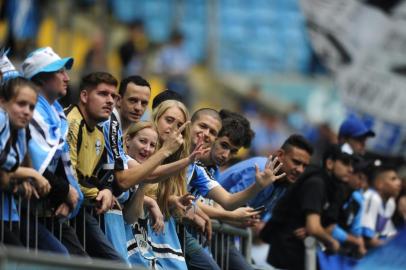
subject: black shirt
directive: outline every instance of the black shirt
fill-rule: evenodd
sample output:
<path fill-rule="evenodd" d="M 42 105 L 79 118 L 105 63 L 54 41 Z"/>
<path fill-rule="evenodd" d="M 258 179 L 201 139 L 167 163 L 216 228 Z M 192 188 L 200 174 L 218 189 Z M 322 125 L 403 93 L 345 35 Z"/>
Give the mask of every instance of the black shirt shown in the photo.
<path fill-rule="evenodd" d="M 301 177 L 290 187 L 286 193 L 275 206 L 271 220 L 265 226 L 261 233 L 261 238 L 266 242 L 271 243 L 268 260 L 274 267 L 286 269 L 304 269 L 304 256 L 305 248 L 302 240 L 298 239 L 294 236 L 294 231 L 299 228 L 305 227 L 306 216 L 313 213 L 321 215 L 322 226 L 327 226 L 337 222 L 338 212 L 340 202 L 338 200 L 340 196 L 339 181 L 330 176 L 326 171 L 316 167 L 309 167 Z"/>

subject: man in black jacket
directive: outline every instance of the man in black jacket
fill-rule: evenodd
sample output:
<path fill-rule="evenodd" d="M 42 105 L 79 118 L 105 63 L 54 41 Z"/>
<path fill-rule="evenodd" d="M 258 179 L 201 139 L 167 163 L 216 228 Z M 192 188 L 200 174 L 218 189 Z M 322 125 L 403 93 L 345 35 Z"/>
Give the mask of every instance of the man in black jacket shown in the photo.
<path fill-rule="evenodd" d="M 323 244 L 329 251 L 336 252 L 339 248 L 339 242 L 332 237 L 328 231 L 329 226 L 336 224 L 340 205 L 342 205 L 343 196 L 342 191 L 352 172 L 352 156 L 343 152 L 340 147 L 333 145 L 326 152 L 323 159 L 323 168 L 309 167 L 303 175 L 289 189 L 286 194 L 275 206 L 272 218 L 266 225 L 262 231 L 261 236 L 264 241 L 270 243 L 270 249 L 267 261 L 276 268 L 289 269 L 304 269 L 305 259 L 305 248 L 303 238 L 307 235 L 314 237 Z"/>

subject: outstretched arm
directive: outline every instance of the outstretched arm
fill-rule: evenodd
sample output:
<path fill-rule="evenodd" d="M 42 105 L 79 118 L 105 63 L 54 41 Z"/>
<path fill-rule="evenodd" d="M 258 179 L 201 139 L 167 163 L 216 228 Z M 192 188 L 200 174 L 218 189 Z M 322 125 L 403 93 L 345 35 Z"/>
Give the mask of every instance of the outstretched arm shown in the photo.
<path fill-rule="evenodd" d="M 270 155 L 263 171 L 260 171 L 256 164 L 256 181 L 248 188 L 237 193 L 231 194 L 222 187 L 221 186 L 217 186 L 208 193 L 208 197 L 212 199 L 218 203 L 223 207 L 228 210 L 233 210 L 239 207 L 244 204 L 258 193 L 264 188 L 271 184 L 275 181 L 285 176 L 285 173 L 277 175 L 277 174 L 283 164 L 276 165 L 278 162 L 278 157 L 273 158 Z"/>
<path fill-rule="evenodd" d="M 177 150 L 184 143 L 182 132 L 190 122 L 186 122 L 176 131 L 174 131 L 164 143 L 162 147 L 140 166 L 133 167 L 126 170 L 119 171 L 115 171 L 115 175 L 117 180 L 117 184 L 121 189 L 126 190 L 135 185 L 142 183 L 162 162 L 164 160 Z"/>

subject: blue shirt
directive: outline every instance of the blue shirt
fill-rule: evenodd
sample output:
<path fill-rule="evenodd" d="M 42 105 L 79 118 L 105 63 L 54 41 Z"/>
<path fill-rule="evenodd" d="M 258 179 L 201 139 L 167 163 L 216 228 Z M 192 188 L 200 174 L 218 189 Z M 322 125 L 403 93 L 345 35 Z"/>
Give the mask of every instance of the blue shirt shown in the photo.
<path fill-rule="evenodd" d="M 232 166 L 221 173 L 218 179 L 219 183 L 228 191 L 231 193 L 236 193 L 246 189 L 255 183 L 255 174 L 256 172 L 255 165 L 257 165 L 261 171 L 264 170 L 268 158 L 264 157 L 255 157 L 240 162 Z M 268 186 L 261 191 L 252 199 L 248 203 L 248 205 L 254 208 L 265 205 L 267 211 L 262 212 L 261 219 L 265 221 L 271 219 L 272 211 L 277 202 L 285 193 L 286 189 L 286 185 L 281 182 L 276 183 Z"/>
<path fill-rule="evenodd" d="M 0 109 L 0 166 L 1 170 L 9 172 L 15 171 L 22 162 L 27 151 L 26 130 L 23 128 L 18 130 L 16 134 L 12 134 L 9 119 L 7 114 L 4 110 Z M 7 220 L 18 221 L 19 218 L 15 202 L 13 196 L 5 192 L 4 205 L 2 205 L 0 200 L 0 207 L 2 207 L 2 220 Z M 11 139 L 15 140 L 11 143 Z M 12 136 L 16 136 L 14 139 Z"/>
<path fill-rule="evenodd" d="M 187 172 L 187 188 L 189 192 L 197 198 L 198 196 L 206 197 L 211 190 L 220 185 L 213 176 L 213 171 L 211 171 L 204 165 L 198 161 L 189 165 Z"/>
<path fill-rule="evenodd" d="M 103 166 L 103 179 L 108 179 L 109 182 L 117 181 L 114 176 L 114 171 L 120 171 L 128 169 L 128 162 L 127 157 L 124 150 L 123 143 L 123 137 L 120 118 L 119 113 L 115 107 L 109 119 L 101 124 L 103 128 L 103 133 L 105 141 L 105 148 L 107 152 L 107 162 Z M 129 191 L 121 192 L 121 189 L 116 186 L 116 182 L 113 185 L 113 193 L 118 199 L 122 203 L 128 200 L 130 196 Z"/>

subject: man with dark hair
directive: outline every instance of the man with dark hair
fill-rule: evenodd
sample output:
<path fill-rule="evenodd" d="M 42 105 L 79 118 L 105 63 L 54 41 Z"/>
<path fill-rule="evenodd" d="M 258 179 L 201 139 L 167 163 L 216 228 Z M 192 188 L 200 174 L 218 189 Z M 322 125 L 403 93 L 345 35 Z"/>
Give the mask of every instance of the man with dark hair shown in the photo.
<path fill-rule="evenodd" d="M 226 163 L 243 145 L 248 146 L 253 136 L 249 123 L 243 116 L 228 112 L 223 111 L 219 113 L 211 109 L 201 109 L 192 116 L 192 125 L 191 130 L 193 146 L 202 141 L 207 146 L 212 146 L 211 151 L 197 162 L 189 166 L 188 175 L 188 191 L 197 197 L 201 196 L 217 202 L 220 206 L 215 207 L 198 202 L 199 207 L 208 215 L 213 218 L 225 218 L 229 220 L 245 220 L 259 213 L 250 208 L 237 208 L 244 204 L 247 200 L 254 196 L 263 188 L 284 175 L 276 175 L 280 167 L 275 166 L 278 160 L 270 160 L 261 173 L 257 168 L 256 174 L 255 183 L 239 193 L 231 194 L 221 187 L 216 180 L 218 166 Z M 186 257 L 188 265 L 191 269 L 218 269 L 218 267 L 212 259 L 205 258 L 203 254 L 194 256 L 190 256 L 187 248 Z M 229 265 L 230 269 L 252 269 L 251 267 L 234 247 L 230 247 Z M 197 245 L 191 245 L 196 249 L 196 253 L 199 251 Z M 218 137 L 219 133 L 223 136 Z"/>
<path fill-rule="evenodd" d="M 367 247 L 377 247 L 385 243 L 388 238 L 396 234 L 396 230 L 391 220 L 392 217 L 396 209 L 396 204 L 395 199 L 399 194 L 401 190 L 401 181 L 395 169 L 386 165 L 372 167 L 369 178 L 371 188 L 364 193 L 365 205 L 361 219 L 362 229 L 362 233 L 366 240 Z"/>
<path fill-rule="evenodd" d="M 339 242 L 332 237 L 329 232 L 337 222 L 339 213 L 339 209 L 343 202 L 342 189 L 351 176 L 352 172 L 352 156 L 344 151 L 338 145 L 332 145 L 327 150 L 323 159 L 323 168 L 309 167 L 296 181 L 287 191 L 285 195 L 279 200 L 273 210 L 272 217 L 261 232 L 261 236 L 264 241 L 270 243 L 270 250 L 268 256 L 268 262 L 273 266 L 277 268 L 288 269 L 305 269 L 305 249 L 303 237 L 306 235 L 312 236 L 325 245 L 328 251 L 338 252 L 339 246 Z"/>
<path fill-rule="evenodd" d="M 269 162 L 261 172 L 256 167 L 256 181 L 244 190 L 235 194 L 231 194 L 221 187 L 215 179 L 218 175 L 218 168 L 216 167 L 227 163 L 232 156 L 236 154 L 241 147 L 249 145 L 253 135 L 253 131 L 250 128 L 249 122 L 241 115 L 237 115 L 223 111 L 219 113 L 222 121 L 220 124 L 217 119 L 213 118 L 210 125 L 217 128 L 221 127 L 212 145 L 210 152 L 189 168 L 189 174 L 191 177 L 188 186 L 189 190 L 196 195 L 200 195 L 212 199 L 228 210 L 232 210 L 242 205 L 264 188 L 276 180 L 282 178 L 285 174 L 276 175 L 281 166 L 276 166 L 277 158 Z M 192 125 L 191 133 L 193 142 L 199 141 L 200 137 L 199 133 L 201 126 L 197 125 L 198 120 L 196 120 Z M 206 126 L 210 123 L 207 121 Z M 198 119 L 202 119 L 200 115 Z"/>
<path fill-rule="evenodd" d="M 88 75 L 83 78 L 81 83 L 80 100 L 78 105 L 72 105 L 65 110 L 69 124 L 68 142 L 70 147 L 70 152 L 71 162 L 82 190 L 87 199 L 94 201 L 97 214 L 103 214 L 113 206 L 114 201 L 112 193 L 113 186 L 109 179 L 105 179 L 100 173 L 107 156 L 103 131 L 99 124 L 107 120 L 112 112 L 117 94 L 117 81 L 113 76 L 108 73 L 102 72 L 96 72 Z M 81 209 L 83 213 L 79 215 L 79 222 L 83 222 L 87 225 L 85 234 L 88 253 L 92 256 L 119 261 L 123 260 L 107 239 L 100 227 L 98 221 L 85 209 Z M 83 226 L 78 226 L 79 232 Z"/>
<path fill-rule="evenodd" d="M 141 118 L 145 111 L 148 105 L 150 99 L 151 91 L 150 83 L 143 78 L 143 77 L 136 75 L 125 78 L 121 82 L 119 88 L 119 93 L 120 97 L 117 102 L 116 106 L 118 114 L 121 117 L 116 117 L 117 121 L 119 119 L 121 127 L 124 133 L 128 128 L 131 123 L 138 122 Z M 115 111 L 113 115 L 118 115 Z"/>
<path fill-rule="evenodd" d="M 254 208 L 264 205 L 267 209 L 261 214 L 263 222 L 257 225 L 259 231 L 263 226 L 271 217 L 272 211 L 276 203 L 284 194 L 288 186 L 295 182 L 298 177 L 304 172 L 310 161 L 313 149 L 309 142 L 302 136 L 298 134 L 293 134 L 286 139 L 281 148 L 276 151 L 275 155 L 282 164 L 281 171 L 287 174 L 272 185 L 265 188 L 254 198 L 248 202 L 248 205 Z M 232 193 L 238 192 L 246 188 L 255 182 L 255 164 L 262 170 L 266 165 L 267 157 L 254 157 L 238 163 L 227 169 L 221 173 L 218 179 L 219 183 L 227 190 Z"/>

